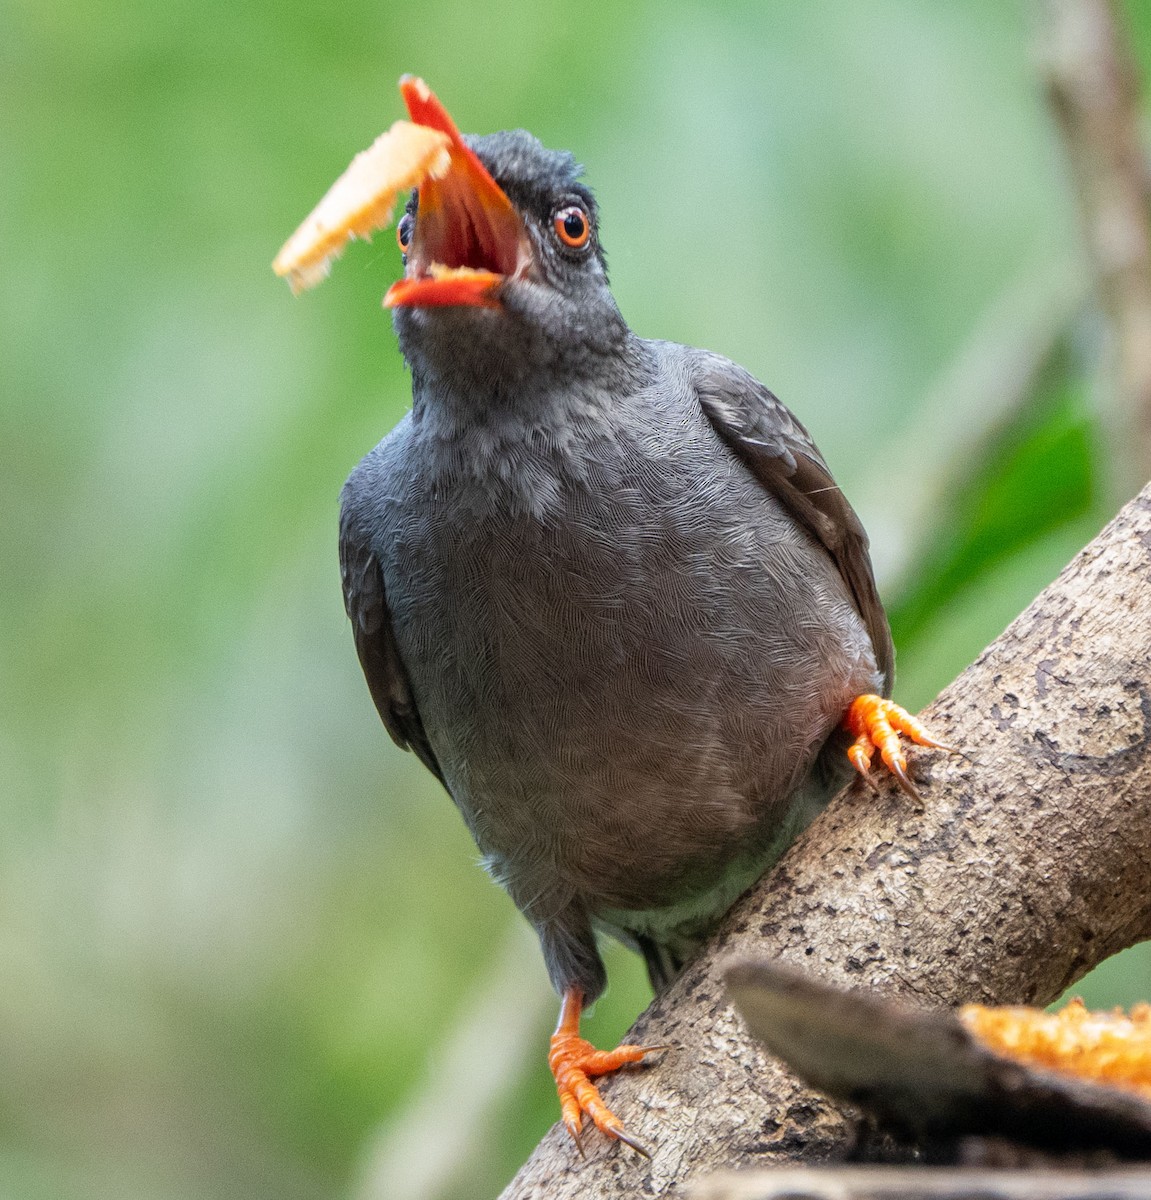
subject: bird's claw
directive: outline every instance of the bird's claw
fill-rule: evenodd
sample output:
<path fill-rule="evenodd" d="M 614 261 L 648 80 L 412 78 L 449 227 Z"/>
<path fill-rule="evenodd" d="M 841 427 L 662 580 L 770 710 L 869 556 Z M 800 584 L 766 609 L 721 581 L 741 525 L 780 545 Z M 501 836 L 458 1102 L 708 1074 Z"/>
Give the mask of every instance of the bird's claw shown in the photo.
<path fill-rule="evenodd" d="M 586 1159 L 586 1152 L 583 1143 L 581 1127 L 577 1121 L 565 1118 L 563 1123 L 574 1143 L 577 1151 L 581 1159 Z M 582 1113 L 580 1113 L 578 1118 L 582 1119 Z"/>
<path fill-rule="evenodd" d="M 918 802 L 921 798 L 918 790 L 907 774 L 905 763 L 902 754 L 888 765 L 892 773 L 896 778 L 899 786 L 909 797 Z"/>
<path fill-rule="evenodd" d="M 644 1158 L 648 1159 L 652 1159 L 652 1151 L 646 1144 L 621 1129 L 614 1130 L 615 1139 L 630 1147 L 635 1152 Z"/>
<path fill-rule="evenodd" d="M 874 753 L 878 750 L 884 764 L 895 778 L 900 788 L 912 799 L 919 801 L 920 795 L 908 773 L 907 762 L 900 740 L 900 733 L 916 744 L 953 753 L 952 747 L 933 738 L 919 721 L 900 706 L 877 695 L 866 694 L 855 697 L 841 724 L 855 739 L 846 753 L 855 769 L 869 785 L 874 786 L 869 773 Z"/>

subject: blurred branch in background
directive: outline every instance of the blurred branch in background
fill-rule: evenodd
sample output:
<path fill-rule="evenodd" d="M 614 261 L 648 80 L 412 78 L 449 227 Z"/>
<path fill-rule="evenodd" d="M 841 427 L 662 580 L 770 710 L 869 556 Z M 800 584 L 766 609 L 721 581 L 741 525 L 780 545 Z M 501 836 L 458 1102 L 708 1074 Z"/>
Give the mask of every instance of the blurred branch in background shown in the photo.
<path fill-rule="evenodd" d="M 1114 402 L 1107 416 L 1112 442 L 1112 486 L 1115 498 L 1126 498 L 1151 476 L 1151 215 L 1148 167 L 1140 135 L 1140 80 L 1113 0 L 1042 0 L 1041 56 L 1051 105 L 1064 140 L 1076 187 L 1086 242 L 1094 265 L 1099 301 L 1108 319 Z"/>
<path fill-rule="evenodd" d="M 1012 282 L 987 308 L 965 342 L 928 391 L 922 406 L 901 436 L 900 456 L 904 468 L 898 505 L 890 504 L 890 480 L 876 472 L 858 503 L 871 537 L 873 559 L 882 586 L 901 584 L 921 572 L 924 557 L 937 539 L 939 527 L 954 519 L 950 499 L 969 482 L 973 471 L 1035 401 L 1060 340 L 1067 336 L 1088 295 L 1075 262 L 1061 261 L 1038 273 Z"/>
<path fill-rule="evenodd" d="M 888 613 L 897 645 L 911 654 L 938 638 L 937 615 L 954 602 L 970 603 L 972 585 L 1051 535 L 1074 535 L 1061 558 L 1083 541 L 1073 533 L 1084 518 L 1107 511 L 1107 500 L 1100 501 L 1098 436 L 1087 393 L 1092 363 L 1077 345 L 1076 332 L 1087 295 L 1068 272 L 1006 291 L 988 310 L 965 346 L 924 403 L 924 416 L 907 434 L 912 519 L 905 529 L 898 574 L 888 584 Z M 976 643 L 950 665 L 956 671 L 979 647 Z"/>

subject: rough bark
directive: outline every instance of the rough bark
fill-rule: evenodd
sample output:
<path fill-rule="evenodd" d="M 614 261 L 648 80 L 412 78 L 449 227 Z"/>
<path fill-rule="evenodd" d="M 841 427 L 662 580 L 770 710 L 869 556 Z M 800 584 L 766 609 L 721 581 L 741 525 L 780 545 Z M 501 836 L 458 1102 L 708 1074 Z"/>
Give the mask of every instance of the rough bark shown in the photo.
<path fill-rule="evenodd" d="M 737 905 L 700 958 L 641 1017 L 627 1040 L 675 1046 L 660 1063 L 608 1079 L 602 1091 L 631 1132 L 657 1148 L 650 1163 L 600 1138 L 587 1137 L 587 1158 L 582 1161 L 561 1129 L 552 1129 L 504 1194 L 504 1200 L 686 1195 L 686 1184 L 716 1169 L 826 1160 L 842 1150 L 851 1136 L 851 1117 L 792 1078 L 751 1041 L 724 996 L 720 971 L 733 954 L 773 955 L 836 983 L 918 998 L 925 1004 L 1049 1002 L 1102 959 L 1151 933 L 1151 497 L 1148 487 L 924 713 L 930 728 L 967 756 L 917 751 L 914 759 L 925 805 L 921 811 L 887 783 L 874 794 L 857 787 L 838 798 L 759 885 Z"/>

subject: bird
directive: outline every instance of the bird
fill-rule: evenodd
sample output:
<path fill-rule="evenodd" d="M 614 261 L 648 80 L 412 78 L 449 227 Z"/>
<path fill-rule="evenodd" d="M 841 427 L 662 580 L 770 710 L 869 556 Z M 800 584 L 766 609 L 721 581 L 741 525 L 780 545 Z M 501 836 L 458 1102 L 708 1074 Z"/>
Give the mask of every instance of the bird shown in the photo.
<path fill-rule="evenodd" d="M 442 783 L 469 828 L 487 869 L 534 928 L 561 1005 L 548 1053 L 564 1123 L 579 1149 L 586 1123 L 648 1155 L 604 1101 L 594 1080 L 658 1049 L 631 1045 L 601 1051 L 580 1036 L 580 1015 L 606 987 L 599 935 L 611 935 L 643 955 L 654 989 L 665 988 L 739 894 L 758 878 L 854 769 L 866 776 L 876 751 L 904 789 L 915 795 L 900 737 L 947 750 L 891 698 L 895 654 L 862 526 L 803 424 L 751 373 L 718 354 L 636 335 L 610 291 L 597 202 L 571 152 L 549 150 L 523 129 L 466 137 L 425 82 L 406 75 L 399 86 L 412 121 L 442 135 L 448 158 L 414 188 L 396 228 L 405 271 L 384 296 L 411 379 L 412 409 L 353 470 L 341 493 L 339 552 L 345 603 L 363 673 L 386 730 Z"/>

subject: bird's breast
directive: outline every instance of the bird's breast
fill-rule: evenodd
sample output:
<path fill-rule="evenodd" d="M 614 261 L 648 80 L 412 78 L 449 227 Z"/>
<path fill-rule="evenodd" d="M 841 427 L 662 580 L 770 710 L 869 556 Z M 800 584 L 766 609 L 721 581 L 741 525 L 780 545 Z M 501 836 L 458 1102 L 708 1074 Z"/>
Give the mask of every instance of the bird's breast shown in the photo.
<path fill-rule="evenodd" d="M 692 872 L 709 873 L 736 848 L 767 835 L 771 811 L 783 805 L 841 711 L 860 657 L 848 627 L 859 622 L 829 561 L 705 427 L 701 422 L 596 430 L 565 441 L 530 435 L 464 461 L 441 447 L 410 446 L 386 512 L 381 557 L 396 637 L 427 732 L 452 793 L 496 872 L 515 894 L 518 881 L 551 870 L 625 908 L 681 891 Z"/>

